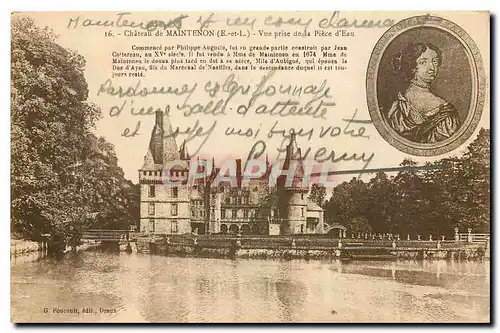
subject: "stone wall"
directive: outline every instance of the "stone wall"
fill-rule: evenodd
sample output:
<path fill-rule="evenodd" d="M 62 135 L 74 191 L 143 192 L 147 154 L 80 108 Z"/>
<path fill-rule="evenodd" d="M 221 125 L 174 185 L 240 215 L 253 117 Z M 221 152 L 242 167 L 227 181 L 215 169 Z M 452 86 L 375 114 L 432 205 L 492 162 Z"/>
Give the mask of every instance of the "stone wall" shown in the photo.
<path fill-rule="evenodd" d="M 189 194 L 189 189 L 185 186 L 179 186 L 177 191 L 177 197 L 173 197 L 172 187 L 168 187 L 163 184 L 141 184 L 141 191 L 140 195 L 141 199 L 140 208 L 140 231 L 147 234 L 150 234 L 150 221 L 154 221 L 155 225 L 155 234 L 177 233 L 180 234 L 191 232 Z M 154 198 L 149 196 L 149 186 L 155 186 Z M 173 210 L 172 205 L 177 205 L 177 214 L 172 216 Z M 150 213 L 149 209 L 150 203 L 154 204 L 154 212 Z"/>
<path fill-rule="evenodd" d="M 138 252 L 165 255 L 235 258 L 271 258 L 294 259 L 326 259 L 341 258 L 347 260 L 394 260 L 401 259 L 432 260 L 436 259 L 447 260 L 481 260 L 487 258 L 484 248 L 473 244 L 464 244 L 451 248 L 422 247 L 414 246 L 410 248 L 397 248 L 386 242 L 378 242 L 379 246 L 350 247 L 348 242 L 342 244 L 337 240 L 323 238 L 305 237 L 299 238 L 283 237 L 265 238 L 261 237 L 235 238 L 225 237 L 179 236 L 152 239 L 148 238 L 138 238 L 137 243 Z"/>

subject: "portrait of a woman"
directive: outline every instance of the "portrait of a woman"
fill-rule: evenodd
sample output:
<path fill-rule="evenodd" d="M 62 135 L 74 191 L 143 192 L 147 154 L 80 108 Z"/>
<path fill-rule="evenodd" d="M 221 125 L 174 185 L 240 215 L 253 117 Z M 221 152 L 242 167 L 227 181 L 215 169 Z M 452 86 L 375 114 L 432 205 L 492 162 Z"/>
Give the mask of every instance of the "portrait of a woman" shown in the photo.
<path fill-rule="evenodd" d="M 392 128 L 405 138 L 413 142 L 424 143 L 433 143 L 442 141 L 453 135 L 458 129 L 460 125 L 459 115 L 455 107 L 432 91 L 432 84 L 438 75 L 442 60 L 442 53 L 440 49 L 429 43 L 417 43 L 409 45 L 396 55 L 393 63 L 395 71 L 401 78 L 401 83 L 397 98 L 392 104 L 387 115 L 387 120 Z"/>

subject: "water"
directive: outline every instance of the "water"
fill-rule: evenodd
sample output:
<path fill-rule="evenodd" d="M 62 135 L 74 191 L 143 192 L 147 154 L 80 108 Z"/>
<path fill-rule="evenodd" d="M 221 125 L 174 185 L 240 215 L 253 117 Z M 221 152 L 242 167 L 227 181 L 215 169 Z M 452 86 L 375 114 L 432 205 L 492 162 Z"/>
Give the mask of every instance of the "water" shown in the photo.
<path fill-rule="evenodd" d="M 366 261 L 343 263 L 336 261 L 305 261 L 241 260 L 186 258 L 89 252 L 79 252 L 59 260 L 47 258 L 36 262 L 14 261 L 11 266 L 12 318 L 15 322 L 257 322 L 483 322 L 489 321 L 489 305 L 490 273 L 489 262 L 403 261 L 394 262 Z M 67 312 L 74 308 L 80 313 L 54 313 L 54 307 Z M 84 313 L 83 308 L 87 308 L 93 313 Z"/>

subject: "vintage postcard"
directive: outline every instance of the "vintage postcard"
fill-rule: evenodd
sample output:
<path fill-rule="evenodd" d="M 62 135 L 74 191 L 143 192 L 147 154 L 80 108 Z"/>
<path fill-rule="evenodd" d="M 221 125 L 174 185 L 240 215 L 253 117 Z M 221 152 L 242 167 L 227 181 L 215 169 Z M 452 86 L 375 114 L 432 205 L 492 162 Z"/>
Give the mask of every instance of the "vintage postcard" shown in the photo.
<path fill-rule="evenodd" d="M 490 323 L 490 13 L 480 12 L 15 12 L 11 17 L 11 322 L 20 323 L 482 323 Z"/>

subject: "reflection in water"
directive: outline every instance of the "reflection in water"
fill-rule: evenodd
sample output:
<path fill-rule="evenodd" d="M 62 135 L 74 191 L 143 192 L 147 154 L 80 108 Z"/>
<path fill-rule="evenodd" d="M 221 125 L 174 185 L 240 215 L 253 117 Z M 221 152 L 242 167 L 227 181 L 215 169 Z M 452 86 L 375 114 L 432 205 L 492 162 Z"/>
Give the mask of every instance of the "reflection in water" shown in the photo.
<path fill-rule="evenodd" d="M 297 280 L 295 274 L 296 270 L 292 267 L 292 263 L 288 262 L 284 262 L 279 267 L 279 279 L 274 283 L 276 288 L 276 296 L 280 303 L 282 310 L 280 321 L 285 322 L 294 322 L 303 320 L 304 303 L 307 293 L 306 285 L 298 279 Z"/>
<path fill-rule="evenodd" d="M 311 322 L 440 322 L 489 321 L 489 262 L 404 261 L 374 262 L 307 261 L 235 260 L 188 258 L 83 252 L 69 255 L 59 260 L 48 258 L 35 262 L 13 262 L 11 267 L 12 275 L 12 315 L 14 321 L 99 322 Z M 61 313 L 57 311 L 77 308 L 80 313 Z M 91 309 L 92 313 L 84 313 L 83 309 Z"/>

